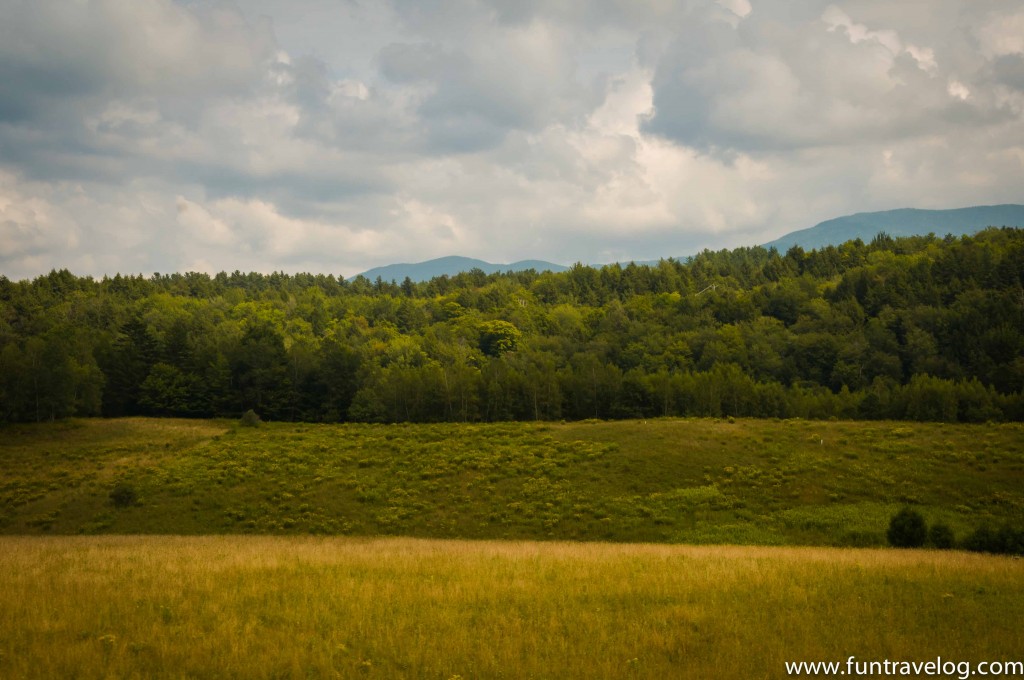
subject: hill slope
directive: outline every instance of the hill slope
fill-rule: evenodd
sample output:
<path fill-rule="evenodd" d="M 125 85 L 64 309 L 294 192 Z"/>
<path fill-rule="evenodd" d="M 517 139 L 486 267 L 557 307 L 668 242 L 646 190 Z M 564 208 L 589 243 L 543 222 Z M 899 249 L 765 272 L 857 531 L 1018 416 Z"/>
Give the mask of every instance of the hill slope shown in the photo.
<path fill-rule="evenodd" d="M 399 535 L 433 538 L 589 540 L 594 541 L 835 545 L 883 545 L 889 519 L 902 504 L 912 503 L 932 522 L 945 521 L 961 539 L 980 522 L 1024 524 L 1024 425 L 982 425 L 685 419 L 554 424 L 314 425 L 271 423 L 249 429 L 223 421 L 130 418 L 6 427 L 0 440 L 0 534 L 60 533 L 171 534 L 248 533 Z M 116 488 L 134 490 L 123 497 L 118 508 L 110 494 Z"/>
<path fill-rule="evenodd" d="M 859 213 L 827 220 L 807 229 L 792 232 L 763 245 L 767 248 L 773 247 L 783 253 L 793 246 L 798 245 L 806 250 L 835 245 L 858 238 L 868 243 L 881 231 L 894 237 L 922 235 L 933 233 L 941 236 L 948 233 L 955 235 L 972 234 L 990 226 L 1024 226 L 1024 205 L 1006 204 L 991 206 L 979 206 L 946 210 L 900 209 L 887 211 Z"/>

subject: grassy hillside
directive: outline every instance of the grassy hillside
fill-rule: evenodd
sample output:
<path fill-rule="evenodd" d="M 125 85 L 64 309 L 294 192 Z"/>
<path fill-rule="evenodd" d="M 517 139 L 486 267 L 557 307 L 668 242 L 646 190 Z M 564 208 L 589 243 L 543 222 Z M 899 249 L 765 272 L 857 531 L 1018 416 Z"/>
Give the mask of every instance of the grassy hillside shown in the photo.
<path fill-rule="evenodd" d="M 902 505 L 913 504 L 932 522 L 945 521 L 960 538 L 981 522 L 1024 524 L 1024 424 L 974 425 L 746 420 L 663 420 L 545 424 L 441 425 L 302 425 L 275 423 L 245 429 L 230 422 L 159 419 L 86 420 L 10 427 L 0 430 L 0 532 L 10 534 L 147 533 L 176 534 L 241 533 L 309 533 L 489 539 L 541 539 L 755 544 L 882 545 L 889 517 Z M 117 508 L 109 494 L 119 484 L 136 492 L 137 502 Z"/>
<path fill-rule="evenodd" d="M 784 678 L 786 661 L 921 660 L 973 661 L 1019 660 L 1024 567 L 1020 560 L 955 552 L 540 543 L 467 542 L 301 537 L 2 537 L 0 549 L 0 676 L 20 678 L 437 678 Z"/>

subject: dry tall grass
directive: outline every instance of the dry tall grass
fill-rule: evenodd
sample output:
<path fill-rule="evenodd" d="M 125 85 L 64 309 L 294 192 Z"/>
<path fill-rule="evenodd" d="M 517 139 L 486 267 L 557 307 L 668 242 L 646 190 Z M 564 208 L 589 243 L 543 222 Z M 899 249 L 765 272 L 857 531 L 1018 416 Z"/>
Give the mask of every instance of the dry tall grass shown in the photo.
<path fill-rule="evenodd" d="M 3 537 L 0 545 L 0 678 L 194 678 L 612 678 L 623 677 L 782 678 L 786 660 L 879 659 L 1003 659 L 1021 655 L 1019 623 L 1024 613 L 1024 561 L 968 554 L 919 551 L 489 542 L 291 537 Z"/>

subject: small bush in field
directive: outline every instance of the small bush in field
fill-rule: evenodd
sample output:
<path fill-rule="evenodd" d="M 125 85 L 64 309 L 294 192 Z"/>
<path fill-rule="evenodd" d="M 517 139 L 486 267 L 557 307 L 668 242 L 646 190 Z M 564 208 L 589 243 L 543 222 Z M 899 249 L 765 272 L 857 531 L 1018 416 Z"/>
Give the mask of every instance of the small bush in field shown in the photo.
<path fill-rule="evenodd" d="M 887 533 L 889 544 L 895 547 L 920 547 L 924 545 L 928 535 L 927 527 L 923 516 L 915 510 L 908 508 L 904 508 L 894 515 L 890 523 Z"/>
<path fill-rule="evenodd" d="M 948 525 L 941 523 L 936 523 L 929 529 L 928 536 L 928 541 L 931 546 L 938 549 L 952 549 L 955 544 L 955 538 L 952 530 Z"/>
<path fill-rule="evenodd" d="M 115 507 L 122 508 L 137 504 L 138 500 L 138 495 L 134 487 L 129 484 L 121 482 L 114 486 L 110 493 L 110 498 Z"/>
<path fill-rule="evenodd" d="M 261 421 L 260 416 L 253 410 L 249 408 L 242 416 L 239 421 L 239 424 L 244 427 L 258 427 Z"/>

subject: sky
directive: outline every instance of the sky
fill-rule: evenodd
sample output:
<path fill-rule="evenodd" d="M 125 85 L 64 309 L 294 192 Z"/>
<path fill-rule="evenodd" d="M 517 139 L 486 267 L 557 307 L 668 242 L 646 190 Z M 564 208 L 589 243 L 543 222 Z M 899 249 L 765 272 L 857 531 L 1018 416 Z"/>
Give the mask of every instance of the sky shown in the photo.
<path fill-rule="evenodd" d="M 755 245 L 841 214 L 906 207 L 941 208 L 1024 202 L 1024 2 L 1015 0 L 592 0 L 131 0 L 0 0 L 0 274 L 17 281 L 64 267 L 79 275 L 200 271 L 314 272 L 350 276 L 378 265 L 460 254 L 501 263 L 534 258 L 569 264 L 680 257 L 702 250 Z"/>

